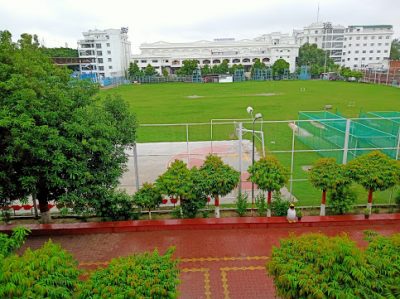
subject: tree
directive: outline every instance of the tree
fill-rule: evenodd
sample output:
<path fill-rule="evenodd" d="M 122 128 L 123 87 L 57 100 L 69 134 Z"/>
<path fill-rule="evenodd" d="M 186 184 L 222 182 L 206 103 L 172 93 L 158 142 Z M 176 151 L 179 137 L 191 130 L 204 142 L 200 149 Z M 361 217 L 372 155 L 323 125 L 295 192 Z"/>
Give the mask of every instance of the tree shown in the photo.
<path fill-rule="evenodd" d="M 31 230 L 24 227 L 17 227 L 13 228 L 12 233 L 10 236 L 6 234 L 0 233 L 0 260 L 2 260 L 13 253 L 23 245 L 27 236 L 31 231 Z"/>
<path fill-rule="evenodd" d="M 274 76 L 281 76 L 283 75 L 285 70 L 288 69 L 289 69 L 289 63 L 283 59 L 280 59 L 276 60 L 272 67 L 273 72 Z"/>
<path fill-rule="evenodd" d="M 370 153 L 362 155 L 349 162 L 347 165 L 348 175 L 361 185 L 368 191 L 368 202 L 367 206 L 371 212 L 373 197 L 373 192 L 378 190 L 382 191 L 396 185 L 400 180 L 400 161 L 393 160 L 384 154 L 378 151 L 374 151 Z"/>
<path fill-rule="evenodd" d="M 150 64 L 148 64 L 144 70 L 144 76 L 154 76 L 158 73 L 157 72 L 154 67 Z"/>
<path fill-rule="evenodd" d="M 151 210 L 156 208 L 159 207 L 162 202 L 162 196 L 158 189 L 152 184 L 148 183 L 144 183 L 142 187 L 134 194 L 134 203 L 141 208 L 144 208 L 148 210 L 149 215 L 149 219 L 152 219 L 151 214 Z"/>
<path fill-rule="evenodd" d="M 219 200 L 221 196 L 224 196 L 231 192 L 238 184 L 240 180 L 240 173 L 227 164 L 225 164 L 219 156 L 209 154 L 200 169 L 204 179 L 205 185 L 205 190 L 206 194 L 210 195 L 214 198 L 215 202 L 215 208 L 216 218 L 220 218 L 219 205 Z"/>
<path fill-rule="evenodd" d="M 17 199 L 23 199 L 30 195 L 36 196 L 39 201 L 39 208 L 44 222 L 50 221 L 48 210 L 48 201 L 58 201 L 62 199 L 73 203 L 78 199 L 81 206 L 90 207 L 90 200 L 95 201 L 97 196 L 116 187 L 119 179 L 126 167 L 127 158 L 124 149 L 135 141 L 136 124 L 135 117 L 128 111 L 127 106 L 120 98 L 108 97 L 100 102 L 93 97 L 98 90 L 97 86 L 88 81 L 78 81 L 71 78 L 67 70 L 57 67 L 40 51 L 30 35 L 22 35 L 18 43 L 12 43 L 10 32 L 4 31 L 0 36 L 0 91 L 0 176 L 0 202 L 6 204 Z"/>
<path fill-rule="evenodd" d="M 196 167 L 189 170 L 184 162 L 176 159 L 168 168 L 166 172 L 157 178 L 156 183 L 157 188 L 159 189 L 161 193 L 180 200 L 181 211 L 184 216 L 191 218 L 195 217 L 198 210 L 206 205 L 206 197 L 204 192 L 203 183 L 204 181 Z"/>
<path fill-rule="evenodd" d="M 177 74 L 181 76 L 189 76 L 193 75 L 194 70 L 198 68 L 198 61 L 196 60 L 185 60 L 183 61 L 183 65 L 177 72 Z"/>
<path fill-rule="evenodd" d="M 134 63 L 130 63 L 128 70 L 128 73 L 130 78 L 135 77 L 139 77 L 144 75 L 143 70 L 142 72 L 135 61 Z"/>
<path fill-rule="evenodd" d="M 278 295 L 283 298 L 397 298 L 399 294 L 399 271 L 400 267 L 398 255 L 400 235 L 388 238 L 380 237 L 386 241 L 371 242 L 365 252 L 357 248 L 356 244 L 345 235 L 330 237 L 320 234 L 311 233 L 297 237 L 293 235 L 286 239 L 280 240 L 280 247 L 273 247 L 272 255 L 267 264 L 268 273 L 273 276 Z"/>
<path fill-rule="evenodd" d="M 169 75 L 169 73 L 167 69 L 166 68 L 162 68 L 162 73 L 163 77 L 168 77 Z"/>
<path fill-rule="evenodd" d="M 326 70 L 329 71 L 335 70 L 336 68 L 334 61 L 330 58 L 324 50 L 318 48 L 316 44 L 311 44 L 307 43 L 299 48 L 299 55 L 297 61 L 297 66 L 300 67 L 304 65 L 310 66 L 311 75 L 315 77 L 320 75 L 324 70 L 326 60 Z"/>
<path fill-rule="evenodd" d="M 257 58 L 254 62 L 251 68 L 251 77 L 253 77 L 253 75 L 256 69 L 265 69 L 266 67 L 265 63 L 261 62 L 260 59 Z"/>
<path fill-rule="evenodd" d="M 201 74 L 203 75 L 207 75 L 211 73 L 211 69 L 207 63 L 206 65 L 204 65 L 201 69 Z"/>
<path fill-rule="evenodd" d="M 51 48 L 41 47 L 40 50 L 46 55 L 53 58 L 54 57 L 78 57 L 78 51 L 79 50 L 70 48 L 62 47 Z"/>
<path fill-rule="evenodd" d="M 400 60 L 400 40 L 398 39 L 394 39 L 391 44 L 390 57 L 391 60 Z"/>
<path fill-rule="evenodd" d="M 289 177 L 289 173 L 287 169 L 280 163 L 276 157 L 272 156 L 267 156 L 254 163 L 254 165 L 250 166 L 248 170 L 250 174 L 250 181 L 258 185 L 258 188 L 264 191 L 268 191 L 268 215 L 270 215 L 270 209 L 272 194 L 273 191 L 279 191 L 287 182 Z"/>
<path fill-rule="evenodd" d="M 235 71 L 239 69 L 244 69 L 244 66 L 242 64 L 236 65 L 238 64 L 234 64 L 230 69 L 229 67 L 229 73 L 233 75 L 234 73 L 235 75 Z"/>
<path fill-rule="evenodd" d="M 326 196 L 328 190 L 335 190 L 337 187 L 345 185 L 349 183 L 349 179 L 345 175 L 343 166 L 337 164 L 335 158 L 322 158 L 317 160 L 313 166 L 310 170 L 309 174 L 309 178 L 312 185 L 317 188 L 322 190 L 322 194 L 320 212 L 320 216 L 325 216 Z"/>
<path fill-rule="evenodd" d="M 357 194 L 352 190 L 350 188 L 347 184 L 343 184 L 345 185 L 340 185 L 336 186 L 336 188 L 331 190 L 329 194 L 329 205 L 331 209 L 334 214 L 343 214 L 351 210 L 357 198 Z"/>

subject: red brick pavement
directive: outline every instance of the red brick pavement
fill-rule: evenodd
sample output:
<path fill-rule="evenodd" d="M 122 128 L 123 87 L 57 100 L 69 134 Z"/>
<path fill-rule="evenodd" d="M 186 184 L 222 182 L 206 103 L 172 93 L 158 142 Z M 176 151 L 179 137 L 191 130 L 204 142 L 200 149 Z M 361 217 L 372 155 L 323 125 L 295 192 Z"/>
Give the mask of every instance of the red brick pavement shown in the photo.
<path fill-rule="evenodd" d="M 344 231 L 361 246 L 366 246 L 363 240 L 363 230 L 372 229 L 386 235 L 400 231 L 400 222 L 370 226 L 366 223 L 357 223 L 345 226 L 313 227 L 295 226 L 288 228 L 277 228 L 188 230 L 136 232 L 50 236 L 53 242 L 59 243 L 79 260 L 81 267 L 89 269 L 105 265 L 107 261 L 115 257 L 124 256 L 157 248 L 162 253 L 170 246 L 176 246 L 175 256 L 181 259 L 181 283 L 180 288 L 181 298 L 275 298 L 272 279 L 266 275 L 265 264 L 273 246 L 278 245 L 280 238 L 287 237 L 289 233 L 300 234 L 311 232 L 320 232 L 330 235 L 335 235 Z M 27 241 L 25 247 L 37 248 L 50 238 L 48 236 L 31 236 Z"/>

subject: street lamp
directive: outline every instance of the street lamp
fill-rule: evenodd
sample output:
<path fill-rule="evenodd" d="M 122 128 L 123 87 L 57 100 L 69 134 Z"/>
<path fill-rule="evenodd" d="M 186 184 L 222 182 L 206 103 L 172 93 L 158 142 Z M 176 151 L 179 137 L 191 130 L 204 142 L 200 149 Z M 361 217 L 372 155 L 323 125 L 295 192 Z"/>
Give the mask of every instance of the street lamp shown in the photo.
<path fill-rule="evenodd" d="M 253 116 L 253 108 L 249 106 L 248 108 L 247 106 L 247 112 L 251 115 L 252 119 L 252 166 L 254 166 L 255 158 L 255 133 L 254 135 L 255 129 L 255 121 L 262 118 L 262 114 L 260 113 L 255 114 L 255 116 Z M 252 182 L 252 191 L 251 195 L 252 201 L 252 214 L 253 216 L 254 206 L 254 182 Z"/>

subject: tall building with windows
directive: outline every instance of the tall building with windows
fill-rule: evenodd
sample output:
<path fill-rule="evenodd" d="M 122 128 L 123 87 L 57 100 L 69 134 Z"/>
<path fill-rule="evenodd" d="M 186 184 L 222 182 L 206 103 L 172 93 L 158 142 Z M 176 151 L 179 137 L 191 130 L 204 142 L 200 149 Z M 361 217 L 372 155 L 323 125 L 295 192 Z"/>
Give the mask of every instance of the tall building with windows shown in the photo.
<path fill-rule="evenodd" d="M 90 30 L 87 32 L 83 32 L 84 39 L 78 41 L 78 53 L 80 58 L 86 58 L 89 63 L 82 65 L 80 70 L 81 74 L 95 78 L 108 78 L 123 77 L 125 76 L 129 66 L 131 53 L 131 44 L 128 40 L 128 28 L 120 28 L 122 29 Z"/>
<path fill-rule="evenodd" d="M 295 61 L 298 54 L 299 47 L 293 36 L 288 34 L 276 33 L 272 33 L 263 35 L 253 39 L 237 40 L 230 38 L 222 38 L 211 41 L 201 41 L 182 43 L 158 42 L 141 44 L 140 49 L 141 53 L 137 55 L 132 55 L 132 60 L 137 63 L 139 67 L 143 69 L 150 63 L 160 74 L 163 68 L 167 69 L 170 73 L 173 73 L 182 66 L 184 60 L 198 60 L 200 67 L 207 65 L 211 67 L 220 63 L 227 59 L 229 66 L 236 64 L 242 64 L 248 71 L 257 58 L 268 66 L 270 66 L 277 60 L 281 58 L 285 60 L 289 63 L 291 72 L 295 71 Z"/>
<path fill-rule="evenodd" d="M 344 41 L 342 61 L 342 65 L 352 68 L 380 68 L 384 69 L 388 68 L 391 45 L 393 34 L 393 25 L 352 25 L 347 27 L 344 36 Z"/>

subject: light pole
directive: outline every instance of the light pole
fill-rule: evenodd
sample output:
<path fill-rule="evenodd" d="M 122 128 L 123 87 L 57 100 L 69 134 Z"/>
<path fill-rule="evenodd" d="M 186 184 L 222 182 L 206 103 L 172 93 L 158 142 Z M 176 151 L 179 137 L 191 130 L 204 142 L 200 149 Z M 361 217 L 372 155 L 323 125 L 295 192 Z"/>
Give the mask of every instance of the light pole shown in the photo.
<path fill-rule="evenodd" d="M 249 106 L 248 108 L 247 106 L 247 112 L 251 115 L 252 119 L 252 166 L 254 166 L 255 158 L 255 133 L 254 135 L 255 129 L 254 130 L 255 125 L 255 121 L 258 119 L 262 118 L 262 114 L 261 113 L 257 113 L 254 117 L 253 114 L 253 108 Z M 252 182 L 252 190 L 251 194 L 252 202 L 252 208 L 251 212 L 253 216 L 254 206 L 254 182 Z"/>

